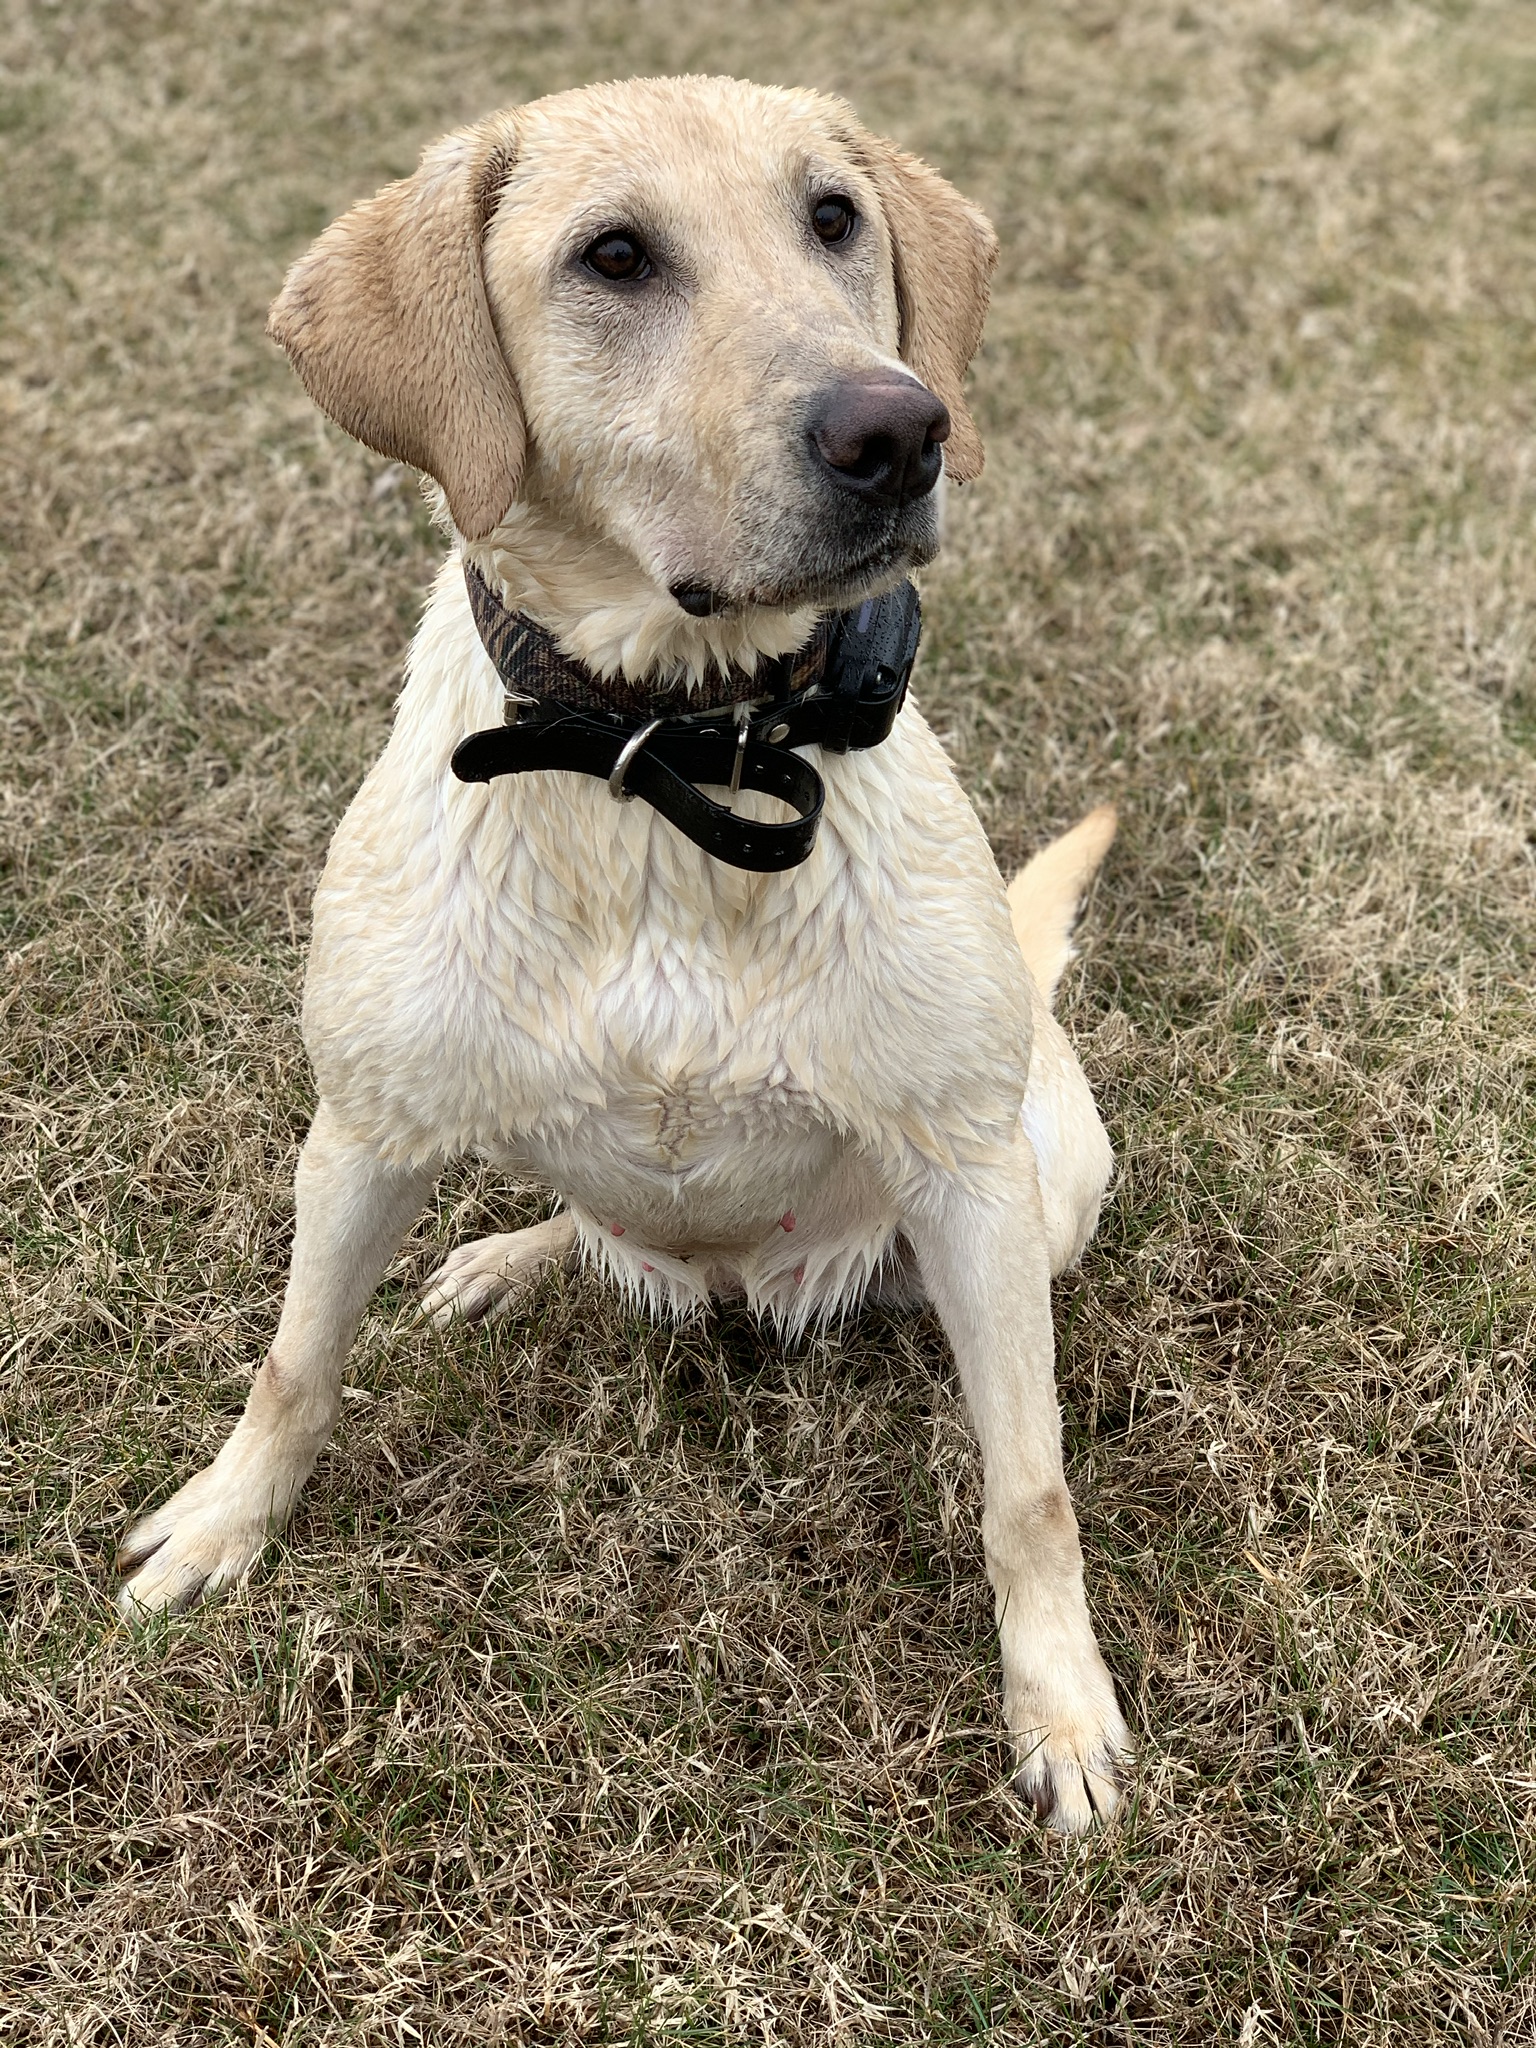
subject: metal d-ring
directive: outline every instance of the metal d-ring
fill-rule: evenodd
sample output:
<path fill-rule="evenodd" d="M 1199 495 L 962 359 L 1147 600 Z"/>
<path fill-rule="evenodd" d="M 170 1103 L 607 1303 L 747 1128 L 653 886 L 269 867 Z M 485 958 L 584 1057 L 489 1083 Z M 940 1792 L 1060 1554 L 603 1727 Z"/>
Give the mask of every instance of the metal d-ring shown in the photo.
<path fill-rule="evenodd" d="M 660 718 L 655 718 L 629 736 L 620 750 L 608 778 L 608 787 L 615 801 L 625 802 L 632 801 L 635 794 L 624 787 L 628 769 L 648 740 L 664 721 Z"/>
<path fill-rule="evenodd" d="M 752 701 L 739 702 L 734 708 L 736 727 L 736 741 L 729 784 L 730 802 L 727 808 L 734 811 L 735 797 L 739 794 L 753 706 Z"/>

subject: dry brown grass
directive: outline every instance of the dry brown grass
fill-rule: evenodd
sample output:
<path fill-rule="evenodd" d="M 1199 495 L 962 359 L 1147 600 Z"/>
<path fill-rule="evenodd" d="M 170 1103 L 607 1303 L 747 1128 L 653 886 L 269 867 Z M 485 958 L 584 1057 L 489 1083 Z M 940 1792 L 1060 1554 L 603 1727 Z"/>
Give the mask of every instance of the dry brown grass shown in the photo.
<path fill-rule="evenodd" d="M 1533 218 L 1536 195 L 1536 28 L 1528 6 L 1110 0 L 820 5 L 83 5 L 12 10 L 0 90 L 4 779 L 7 1302 L 0 1399 L 0 2040 L 81 2044 L 547 2041 L 1496 2044 L 1533 2038 L 1532 1053 Z M 456 1175 L 366 1325 L 344 1426 L 282 1548 L 244 1596 L 137 1643 L 113 1624 L 108 1561 L 125 1518 L 212 1452 L 274 1324 L 307 1083 L 294 1026 L 307 898 L 328 832 L 379 740 L 434 543 L 412 494 L 318 420 L 260 331 L 282 264 L 326 218 L 463 117 L 592 75 L 692 67 L 827 84 L 946 167 L 1000 222 L 1005 253 L 978 393 L 992 458 L 933 577 L 924 689 L 1006 860 L 1108 793 L 1126 820 L 1068 1004 L 1124 1162 L 1118 1197 L 1083 1271 L 1060 1290 L 1061 1383 L 1095 1611 L 1144 1750 L 1135 1812 L 1111 1838 L 1068 1847 L 1037 1835 L 1008 1795 L 971 1446 L 935 1327 L 879 1317 L 786 1357 L 732 1317 L 680 1337 L 625 1319 L 588 1284 L 549 1285 L 525 1324 L 443 1343 L 408 1319 L 432 1249 L 533 1198 Z"/>

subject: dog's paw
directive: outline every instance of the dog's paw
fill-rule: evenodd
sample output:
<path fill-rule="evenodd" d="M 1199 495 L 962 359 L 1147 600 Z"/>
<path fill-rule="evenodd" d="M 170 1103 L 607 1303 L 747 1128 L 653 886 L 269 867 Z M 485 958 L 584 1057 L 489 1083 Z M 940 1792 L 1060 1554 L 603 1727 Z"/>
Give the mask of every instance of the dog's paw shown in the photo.
<path fill-rule="evenodd" d="M 505 1315 L 523 1299 L 549 1264 L 567 1256 L 574 1244 L 574 1223 L 564 1214 L 527 1230 L 485 1237 L 457 1247 L 428 1280 L 420 1305 L 422 1315 L 442 1330 L 456 1322 L 475 1323 Z"/>
<path fill-rule="evenodd" d="M 269 1504 L 258 1504 L 239 1488 L 232 1488 L 217 1466 L 210 1467 L 185 1484 L 171 1499 L 133 1526 L 119 1547 L 115 1565 L 124 1582 L 116 1599 L 120 1613 L 129 1621 L 142 1621 L 161 1612 L 179 1613 L 243 1580 L 262 1552 L 273 1525 Z"/>
<path fill-rule="evenodd" d="M 1053 1687 L 1026 1685 L 1008 1701 L 1008 1719 L 1019 1757 L 1014 1785 L 1042 1823 L 1060 1833 L 1077 1834 L 1109 1821 L 1123 1801 L 1133 1745 L 1113 1695 L 1112 1681 L 1104 1670 L 1101 1684 L 1095 1684 L 1071 1701 Z"/>

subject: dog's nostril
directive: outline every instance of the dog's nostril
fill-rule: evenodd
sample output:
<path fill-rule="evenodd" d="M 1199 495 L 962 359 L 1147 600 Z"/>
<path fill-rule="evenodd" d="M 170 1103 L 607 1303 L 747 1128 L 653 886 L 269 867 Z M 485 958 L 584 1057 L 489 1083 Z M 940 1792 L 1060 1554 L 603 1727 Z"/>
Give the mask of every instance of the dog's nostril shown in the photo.
<path fill-rule="evenodd" d="M 824 456 L 847 475 L 863 480 L 873 478 L 898 460 L 897 444 L 890 435 L 875 434 L 838 456 L 829 451 L 824 441 L 817 440 Z"/>

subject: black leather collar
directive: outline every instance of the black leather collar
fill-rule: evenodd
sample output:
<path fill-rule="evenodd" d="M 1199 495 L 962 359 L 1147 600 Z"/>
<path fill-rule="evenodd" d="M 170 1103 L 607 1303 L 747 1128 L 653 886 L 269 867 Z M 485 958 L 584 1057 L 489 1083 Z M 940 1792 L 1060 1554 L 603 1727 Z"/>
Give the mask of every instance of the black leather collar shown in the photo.
<path fill-rule="evenodd" d="M 472 564 L 465 563 L 466 584 L 480 637 L 507 690 L 506 723 L 468 736 L 453 752 L 452 771 L 464 782 L 487 782 L 500 775 L 546 770 L 575 771 L 607 780 L 616 800 L 644 799 L 708 854 L 740 868 L 769 873 L 797 865 L 810 854 L 825 799 L 822 778 L 793 748 L 816 745 L 835 752 L 873 748 L 888 736 L 903 701 L 918 645 L 921 621 L 918 594 L 911 583 L 821 622 L 802 650 L 725 677 L 723 686 L 740 694 L 700 706 L 679 689 L 665 695 L 604 681 L 560 652 L 551 634 L 522 615 L 509 612 Z M 798 815 L 786 824 L 748 820 L 703 795 L 699 785 L 760 790 L 781 799 Z"/>

